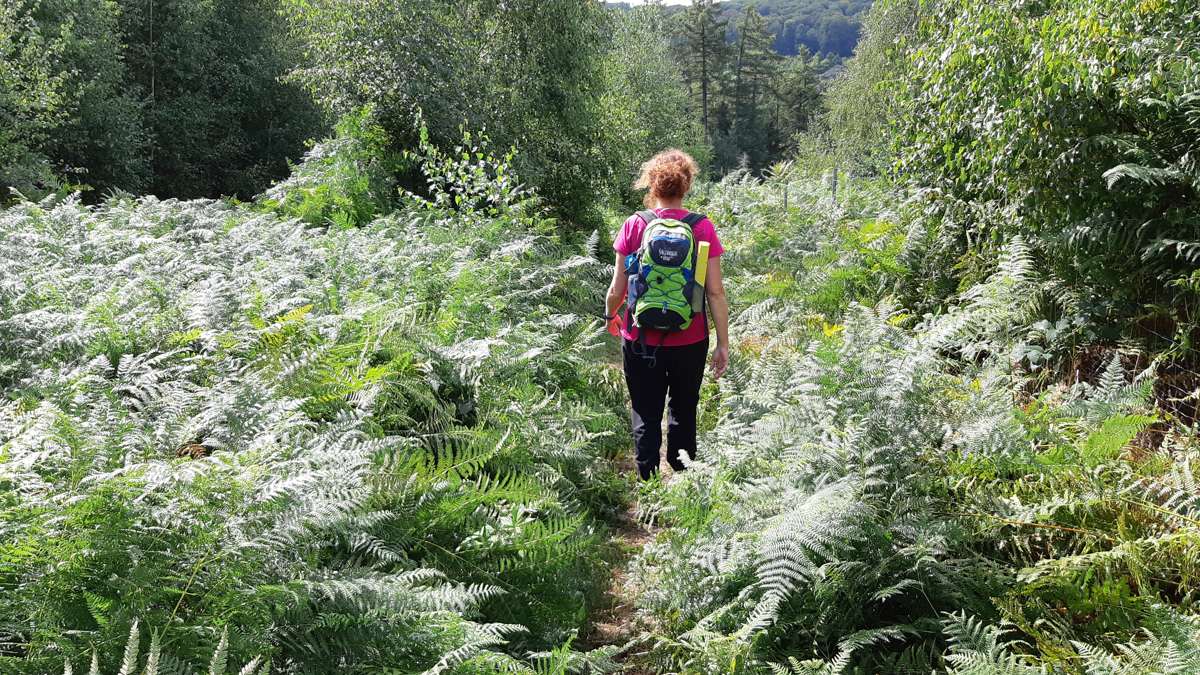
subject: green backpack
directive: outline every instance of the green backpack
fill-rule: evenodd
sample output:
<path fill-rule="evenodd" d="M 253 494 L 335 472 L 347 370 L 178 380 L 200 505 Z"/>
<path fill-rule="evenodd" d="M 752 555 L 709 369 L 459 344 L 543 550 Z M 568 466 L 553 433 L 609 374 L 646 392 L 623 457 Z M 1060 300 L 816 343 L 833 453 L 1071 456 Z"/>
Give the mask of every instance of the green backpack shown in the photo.
<path fill-rule="evenodd" d="M 705 218 L 702 214 L 690 213 L 681 219 L 662 218 L 650 210 L 637 213 L 647 224 L 643 234 L 639 251 L 626 257 L 625 265 L 629 280 L 627 304 L 635 326 L 666 331 L 681 331 L 690 327 L 696 313 L 701 313 L 704 291 L 695 280 L 695 266 L 698 246 L 692 228 Z"/>

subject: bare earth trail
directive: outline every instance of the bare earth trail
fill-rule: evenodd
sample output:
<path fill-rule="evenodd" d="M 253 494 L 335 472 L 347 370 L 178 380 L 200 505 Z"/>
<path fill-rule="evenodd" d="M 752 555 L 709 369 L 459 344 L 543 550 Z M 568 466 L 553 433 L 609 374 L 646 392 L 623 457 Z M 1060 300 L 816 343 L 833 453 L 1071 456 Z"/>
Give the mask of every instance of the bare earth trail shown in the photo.
<path fill-rule="evenodd" d="M 630 643 L 642 632 L 637 625 L 636 601 L 636 586 L 629 583 L 629 564 L 646 544 L 653 541 L 658 531 L 657 527 L 647 526 L 638 518 L 636 501 L 631 499 L 609 525 L 613 555 L 611 575 L 601 603 L 593 610 L 583 641 L 588 648 L 616 646 L 624 649 L 615 659 L 624 666 L 620 672 L 630 675 L 652 675 L 652 671 L 638 665 L 639 645 Z M 636 467 L 630 455 L 623 455 L 615 460 L 616 469 L 624 475 L 636 475 Z"/>

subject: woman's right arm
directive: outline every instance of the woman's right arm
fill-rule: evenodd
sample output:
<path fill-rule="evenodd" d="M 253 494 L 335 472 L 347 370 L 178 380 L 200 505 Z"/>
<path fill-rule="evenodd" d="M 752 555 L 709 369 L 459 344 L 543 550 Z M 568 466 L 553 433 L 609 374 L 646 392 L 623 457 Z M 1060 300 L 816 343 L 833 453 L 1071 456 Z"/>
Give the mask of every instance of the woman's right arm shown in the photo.
<path fill-rule="evenodd" d="M 606 309 L 605 313 L 606 317 L 610 317 L 615 316 L 625 298 L 627 290 L 627 276 L 624 266 L 624 256 L 617 252 L 613 275 L 606 297 Z"/>

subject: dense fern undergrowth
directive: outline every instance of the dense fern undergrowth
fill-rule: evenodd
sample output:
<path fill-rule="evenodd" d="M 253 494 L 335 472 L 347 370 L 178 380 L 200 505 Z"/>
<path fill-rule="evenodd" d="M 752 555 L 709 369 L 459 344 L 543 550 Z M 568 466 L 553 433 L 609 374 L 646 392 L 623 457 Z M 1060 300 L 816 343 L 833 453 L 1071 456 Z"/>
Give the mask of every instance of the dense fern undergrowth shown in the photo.
<path fill-rule="evenodd" d="M 6 395 L 0 414 L 0 665 L 3 672 L 456 672 L 616 672 L 621 644 L 580 652 L 573 645 L 607 575 L 605 521 L 627 498 L 628 478 L 615 475 L 611 461 L 627 444 L 621 387 L 591 309 L 609 271 L 597 237 L 577 242 L 562 237 L 502 161 L 475 152 L 459 159 L 428 149 L 417 161 L 429 180 L 429 196 L 404 195 L 382 217 L 354 135 L 324 146 L 254 205 L 116 197 L 96 207 L 61 198 L 19 204 L 0 214 L 0 254 L 8 263 L 0 296 L 0 376 Z M 825 182 L 785 164 L 763 180 L 741 173 L 698 187 L 692 205 L 722 225 L 736 354 L 728 377 L 705 388 L 702 450 L 688 471 L 640 491 L 640 513 L 664 529 L 630 564 L 643 634 L 623 651 L 633 667 L 680 673 L 1029 672 L 1194 672 L 1200 665 L 1200 625 L 1193 619 L 1200 498 L 1190 429 L 1150 401 L 1157 364 L 1129 348 L 1107 347 L 1071 379 L 1038 368 L 1052 327 L 1035 320 L 1054 284 L 1041 276 L 1023 239 L 1011 239 L 988 277 L 938 315 L 914 316 L 898 303 L 914 253 L 905 232 L 920 204 L 864 180 L 844 185 L 835 202 Z"/>
<path fill-rule="evenodd" d="M 637 490 L 637 508 L 660 532 L 629 564 L 639 633 L 627 646 L 578 643 L 613 571 L 607 521 L 635 496 L 612 460 L 629 447 L 620 373 L 596 315 L 612 261 L 596 233 L 588 239 L 547 217 L 548 207 L 514 175 L 514 154 L 490 157 L 486 138 L 467 135 L 454 150 L 429 143 L 395 154 L 369 110 L 343 118 L 336 138 L 316 145 L 290 175 L 249 204 L 114 196 L 95 206 L 61 195 L 0 210 L 0 660 L 1 673 L 597 673 L 627 670 L 672 673 L 1200 673 L 1200 488 L 1190 342 L 1153 354 L 1094 311 L 1096 291 L 1053 264 L 1059 242 L 1023 225 L 998 231 L 969 256 L 949 257 L 930 236 L 951 233 L 938 191 L 855 178 L 832 191 L 809 164 L 780 164 L 761 178 L 741 172 L 696 187 L 688 206 L 713 218 L 725 243 L 734 355 L 727 378 L 704 388 L 701 451 L 687 471 Z M 1145 310 L 1186 315 L 1186 265 L 1159 274 Z M 970 206 L 983 223 L 1025 222 L 1022 214 L 990 201 Z M 425 185 L 418 195 L 398 188 L 399 172 Z"/>
<path fill-rule="evenodd" d="M 1200 667 L 1200 624 L 1195 619 L 1197 517 L 1196 444 L 1184 420 L 1156 411 L 1149 398 L 1157 365 L 1119 347 L 1103 351 L 1098 367 L 1065 379 L 1037 371 L 1037 355 L 1049 336 L 1037 313 L 1056 286 L 1038 274 L 1030 250 L 1019 237 L 1009 242 L 988 277 L 939 315 L 913 316 L 895 302 L 910 256 L 903 226 L 919 207 L 864 183 L 845 188 L 836 203 L 822 184 L 786 166 L 764 182 L 738 173 L 704 190 L 695 204 L 723 224 L 734 313 L 732 371 L 708 399 L 708 429 L 696 463 L 641 502 L 642 514 L 664 528 L 633 564 L 649 641 L 646 663 L 659 672 L 752 673 L 877 673 L 1196 672 Z"/>
<path fill-rule="evenodd" d="M 254 204 L 119 197 L 91 207 L 72 198 L 20 203 L 0 214 L 0 254 L 6 262 L 0 296 L 0 448 L 0 668 L 5 672 L 456 672 L 616 672 L 620 653 L 637 668 L 680 673 L 1025 672 L 1194 672 L 1200 665 L 1200 626 L 1193 617 L 1200 499 L 1191 429 L 1150 400 L 1159 364 L 1129 347 L 1104 347 L 1070 378 L 1043 367 L 1054 327 L 1036 318 L 1057 286 L 1038 272 L 1029 245 L 1013 237 L 986 278 L 937 315 L 914 316 L 899 303 L 913 265 L 906 224 L 920 220 L 920 202 L 863 180 L 844 185 L 835 201 L 823 181 L 786 163 L 764 179 L 741 173 L 698 187 L 691 205 L 722 225 L 736 354 L 728 377 L 705 388 L 702 450 L 688 471 L 640 491 L 640 513 L 664 529 L 631 563 L 642 633 L 633 646 L 574 647 L 608 573 L 604 522 L 627 498 L 629 478 L 615 475 L 611 460 L 627 446 L 621 385 L 591 309 L 609 273 L 597 236 L 578 242 L 562 235 L 501 161 L 476 148 L 458 158 L 427 147 L 408 158 L 426 173 L 428 195 L 403 194 L 384 209 L 359 133 L 316 147 L 306 162 Z"/>
<path fill-rule="evenodd" d="M 0 378 L 6 395 L 0 405 L 0 672 L 45 673 L 92 669 L 98 672 L 285 672 L 554 672 L 607 659 L 605 649 L 581 656 L 568 648 L 601 582 L 601 517 L 617 505 L 622 487 L 607 460 L 624 442 L 620 390 L 597 350 L 601 345 L 595 317 L 583 315 L 608 271 L 582 243 L 562 242 L 531 197 L 503 187 L 493 162 L 473 159 L 481 208 L 446 207 L 432 165 L 426 165 L 434 198 L 408 197 L 392 212 L 359 225 L 312 226 L 292 214 L 349 213 L 363 181 L 344 179 L 346 147 L 321 149 L 259 205 L 117 197 L 92 208 L 73 198 L 20 203 L 0 215 Z M 323 171 L 331 189 L 315 192 L 303 177 Z"/>
<path fill-rule="evenodd" d="M 772 76 L 762 21 L 744 14 L 733 72 L 709 71 L 710 1 L 695 0 L 702 78 L 730 83 L 711 91 L 673 57 L 662 7 L 607 14 L 594 1 L 400 2 L 393 0 L 260 3 L 234 23 L 210 1 L 155 26 L 155 3 L 97 1 L 0 4 L 1 180 L 22 190 L 0 201 L 0 674 L 653 673 L 788 675 L 803 673 L 1200 673 L 1200 482 L 1197 478 L 1200 314 L 1200 13 L 1194 0 L 874 0 L 857 56 L 820 97 L 805 66 Z M 725 137 L 796 152 L 798 161 L 696 184 L 687 206 L 710 215 L 721 233 L 733 321 L 730 372 L 703 389 L 701 449 L 687 471 L 641 485 L 615 471 L 631 443 L 616 351 L 597 319 L 613 256 L 592 229 L 623 199 L 638 163 L 668 144 L 692 149 L 705 166 L 734 166 Z M 252 193 L 275 176 L 317 110 L 293 104 L 284 128 L 241 85 L 289 71 L 339 123 L 286 177 L 250 200 L 167 201 L 115 192 L 69 195 L 82 177 L 100 188 L 166 186 L 175 194 Z M 657 527 L 632 558 L 619 534 L 632 507 Z M 637 605 L 631 627 L 594 631 L 597 615 Z M 233 118 L 250 136 L 207 133 Z M 238 36 L 262 34 L 266 51 L 244 50 Z M 767 127 L 803 132 L 787 139 L 762 136 Z M 177 40 L 222 48 L 172 50 Z M 485 130 L 507 153 L 494 158 Z M 631 581 L 614 599 L 614 576 Z"/>

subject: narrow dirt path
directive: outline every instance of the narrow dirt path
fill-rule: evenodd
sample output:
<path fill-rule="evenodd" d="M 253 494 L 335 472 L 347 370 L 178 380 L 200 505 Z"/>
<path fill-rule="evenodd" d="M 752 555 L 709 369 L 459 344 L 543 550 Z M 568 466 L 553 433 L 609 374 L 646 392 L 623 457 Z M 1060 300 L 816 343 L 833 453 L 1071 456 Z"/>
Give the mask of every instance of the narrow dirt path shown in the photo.
<path fill-rule="evenodd" d="M 616 660 L 625 666 L 621 672 L 630 675 L 652 675 L 652 671 L 637 665 L 638 645 L 630 644 L 640 633 L 635 605 L 636 589 L 629 581 L 629 564 L 645 545 L 653 540 L 658 528 L 645 526 L 637 517 L 637 503 L 632 498 L 610 526 L 613 555 L 611 576 L 601 604 L 594 609 L 584 642 L 591 647 L 611 645 L 624 648 Z M 631 457 L 623 456 L 616 461 L 616 469 L 626 475 L 636 475 L 636 467 Z"/>
<path fill-rule="evenodd" d="M 633 642 L 648 627 L 640 626 L 636 607 L 637 584 L 630 583 L 630 563 L 656 535 L 659 529 L 656 525 L 646 526 L 638 516 L 635 450 L 631 447 L 613 460 L 614 467 L 619 474 L 630 477 L 631 494 L 624 507 L 609 524 L 611 573 L 600 603 L 592 609 L 588 624 L 581 638 L 580 648 L 587 649 L 609 646 L 621 648 L 615 660 L 623 666 L 620 672 L 624 675 L 656 675 L 642 663 L 640 657 L 644 652 L 644 646 Z M 616 354 L 610 364 L 617 373 L 621 372 L 620 355 Z M 667 480 L 672 472 L 663 462 L 663 480 Z M 665 439 L 667 420 L 663 419 L 663 433 Z"/>

